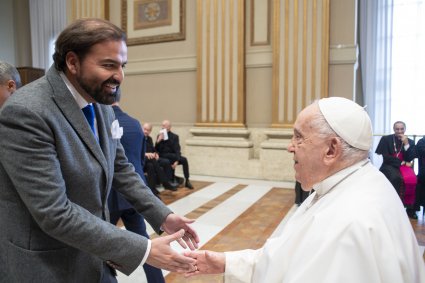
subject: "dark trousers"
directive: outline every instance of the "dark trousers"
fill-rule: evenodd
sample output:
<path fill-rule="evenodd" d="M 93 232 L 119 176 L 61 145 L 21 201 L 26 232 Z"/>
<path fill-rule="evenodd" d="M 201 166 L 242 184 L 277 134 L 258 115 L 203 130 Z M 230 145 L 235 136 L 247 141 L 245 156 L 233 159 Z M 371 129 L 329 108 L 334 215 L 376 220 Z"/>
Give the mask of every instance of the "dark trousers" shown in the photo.
<path fill-rule="evenodd" d="M 100 283 L 116 283 L 118 282 L 116 278 L 116 271 L 110 267 L 105 263 L 103 265 L 103 271 Z"/>
<path fill-rule="evenodd" d="M 180 157 L 175 154 L 171 153 L 164 153 L 166 154 L 162 154 L 161 157 L 164 158 L 168 159 L 171 163 L 171 164 L 178 160 L 178 165 L 182 165 L 183 169 L 183 173 L 186 180 L 189 179 L 189 167 L 187 159 L 183 156 L 180 156 Z"/>
<path fill-rule="evenodd" d="M 131 208 L 132 209 L 128 209 L 120 211 L 114 211 L 110 213 L 110 222 L 115 225 L 118 221 L 121 218 L 127 230 L 128 230 L 143 236 L 149 239 L 149 236 L 146 231 L 146 227 L 143 216 L 135 210 Z M 148 283 L 165 283 L 165 281 L 161 269 L 157 268 L 145 263 L 143 266 L 146 276 Z M 102 283 L 112 282 L 114 281 L 102 281 Z"/>
<path fill-rule="evenodd" d="M 147 174 L 147 179 L 148 185 L 153 191 L 155 194 L 156 188 L 155 190 L 156 184 L 163 184 L 172 180 L 173 173 L 169 159 L 159 158 L 158 160 L 152 159 L 145 159 L 145 165 L 144 170 Z"/>

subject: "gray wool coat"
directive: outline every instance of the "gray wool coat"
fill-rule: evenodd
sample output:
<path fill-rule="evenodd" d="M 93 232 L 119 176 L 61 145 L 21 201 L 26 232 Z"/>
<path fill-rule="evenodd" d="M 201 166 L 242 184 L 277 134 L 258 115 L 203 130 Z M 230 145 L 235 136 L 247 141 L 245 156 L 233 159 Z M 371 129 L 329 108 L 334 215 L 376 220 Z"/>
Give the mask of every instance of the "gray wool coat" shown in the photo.
<path fill-rule="evenodd" d="M 107 198 L 112 186 L 126 197 L 159 234 L 161 225 L 171 211 L 151 193 L 128 162 L 119 140 L 111 135 L 111 125 L 115 118 L 111 106 L 95 104 L 99 141 L 95 139 L 81 110 L 56 69 L 52 66 L 45 76 L 19 90 L 0 108 L 0 282 L 99 282 L 103 271 L 103 263 L 108 260 L 116 264 L 121 272 L 129 274 L 137 268 L 147 250 L 147 239 L 131 232 L 117 228 L 109 223 L 109 214 L 107 206 Z"/>

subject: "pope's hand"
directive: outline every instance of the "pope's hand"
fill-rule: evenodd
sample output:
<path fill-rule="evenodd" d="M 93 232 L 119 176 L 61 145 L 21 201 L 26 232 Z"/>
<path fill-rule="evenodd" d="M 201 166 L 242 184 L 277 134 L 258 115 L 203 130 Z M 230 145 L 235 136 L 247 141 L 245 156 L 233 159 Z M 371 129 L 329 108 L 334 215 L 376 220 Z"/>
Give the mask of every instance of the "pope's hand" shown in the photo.
<path fill-rule="evenodd" d="M 195 275 L 206 274 L 217 274 L 224 273 L 226 260 L 225 259 L 225 254 L 220 252 L 206 251 L 208 250 L 202 251 L 185 251 L 183 255 L 196 259 L 195 271 L 190 271 L 185 273 L 185 277 L 190 277 Z"/>

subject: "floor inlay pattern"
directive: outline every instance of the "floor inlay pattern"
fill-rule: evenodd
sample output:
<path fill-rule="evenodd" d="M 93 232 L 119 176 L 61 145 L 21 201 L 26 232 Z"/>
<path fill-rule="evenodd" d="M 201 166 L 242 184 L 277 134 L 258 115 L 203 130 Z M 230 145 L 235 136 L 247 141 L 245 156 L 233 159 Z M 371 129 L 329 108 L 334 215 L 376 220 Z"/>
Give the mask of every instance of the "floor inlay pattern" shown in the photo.
<path fill-rule="evenodd" d="M 250 248 L 255 249 L 261 247 L 265 241 L 273 232 L 293 205 L 293 190 L 273 188 L 259 200 L 251 206 L 241 215 L 217 235 L 200 248 L 217 251 L 226 251 L 244 249 Z M 196 283 L 207 282 L 223 282 L 222 275 L 207 275 L 191 278 L 185 278 L 181 275 L 176 273 L 171 273 L 166 276 L 166 283 L 192 282 Z"/>

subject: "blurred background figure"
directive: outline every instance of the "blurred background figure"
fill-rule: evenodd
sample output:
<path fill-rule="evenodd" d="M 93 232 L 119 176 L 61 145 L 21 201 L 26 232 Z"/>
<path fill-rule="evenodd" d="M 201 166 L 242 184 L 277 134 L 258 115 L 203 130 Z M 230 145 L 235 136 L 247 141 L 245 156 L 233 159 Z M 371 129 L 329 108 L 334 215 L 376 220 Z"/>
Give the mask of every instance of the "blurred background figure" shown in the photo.
<path fill-rule="evenodd" d="M 0 60 L 0 107 L 4 104 L 7 99 L 21 86 L 21 79 L 19 73 L 15 67 L 6 62 Z"/>

